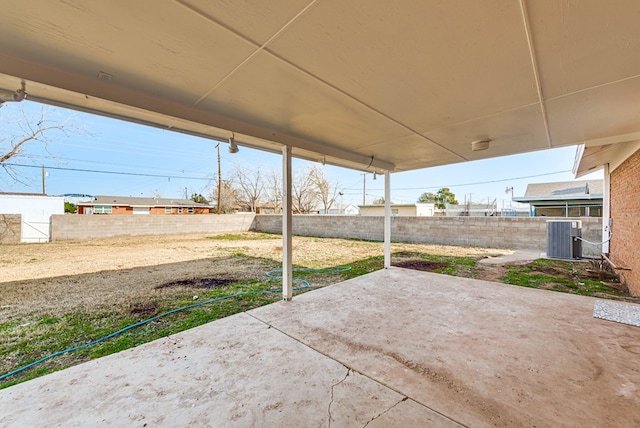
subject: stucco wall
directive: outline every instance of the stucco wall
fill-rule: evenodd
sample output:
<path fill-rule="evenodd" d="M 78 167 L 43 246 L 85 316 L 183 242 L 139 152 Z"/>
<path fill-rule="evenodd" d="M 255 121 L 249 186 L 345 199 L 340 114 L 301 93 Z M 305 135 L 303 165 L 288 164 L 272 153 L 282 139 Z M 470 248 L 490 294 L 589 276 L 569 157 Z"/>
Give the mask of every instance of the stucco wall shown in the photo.
<path fill-rule="evenodd" d="M 21 229 L 22 223 L 22 219 L 20 214 L 0 214 L 0 244 L 16 244 L 21 242 L 21 237 L 22 233 Z"/>
<path fill-rule="evenodd" d="M 529 250 L 543 252 L 547 252 L 547 220 L 554 220 L 549 218 L 471 217 L 392 217 L 391 241 L 398 242 L 440 244 L 460 246 L 471 246 Z M 350 216 L 298 215 L 293 217 L 293 233 L 297 235 L 375 240 L 383 240 L 383 217 Z M 282 233 L 281 217 L 277 215 L 257 215 L 255 221 L 255 230 L 270 233 Z M 593 242 L 601 242 L 601 218 L 581 218 L 583 238 Z M 602 246 L 583 243 L 583 256 L 599 256 Z"/>
<path fill-rule="evenodd" d="M 634 295 L 640 295 L 640 167 L 640 149 L 630 157 L 611 173 L 610 182 L 611 200 L 612 236 L 610 246 L 611 259 L 616 265 L 631 268 L 631 270 L 619 270 L 618 272 L 626 281 L 630 291 Z"/>
<path fill-rule="evenodd" d="M 52 216 L 51 231 L 52 241 L 98 239 L 121 236 L 162 235 L 188 233 L 211 233 L 249 231 L 252 226 L 255 215 L 167 215 L 90 215 L 68 214 Z"/>

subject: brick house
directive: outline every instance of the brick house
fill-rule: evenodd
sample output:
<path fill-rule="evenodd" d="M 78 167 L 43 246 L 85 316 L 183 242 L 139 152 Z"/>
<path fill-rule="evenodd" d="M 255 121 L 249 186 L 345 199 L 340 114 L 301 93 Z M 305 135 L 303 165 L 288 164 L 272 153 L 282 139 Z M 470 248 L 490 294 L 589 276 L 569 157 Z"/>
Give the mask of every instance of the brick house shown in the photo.
<path fill-rule="evenodd" d="M 626 283 L 632 295 L 640 296 L 640 150 L 640 140 L 634 140 L 622 143 L 580 146 L 576 154 L 576 161 L 574 165 L 574 173 L 578 176 L 586 174 L 600 168 L 604 170 L 603 237 L 610 237 L 610 241 L 603 244 L 603 253 L 608 254 L 616 271 Z"/>
<path fill-rule="evenodd" d="M 133 197 L 111 196 L 97 196 L 92 201 L 78 203 L 78 214 L 120 214 L 175 215 L 206 214 L 210 214 L 215 208 L 207 204 L 197 203 L 188 199 L 175 199 L 155 198 Z"/>
<path fill-rule="evenodd" d="M 514 197 L 512 201 L 530 204 L 532 216 L 575 217 L 601 217 L 603 200 L 603 180 L 586 180 L 580 181 L 537 183 L 528 184 L 524 197 Z"/>

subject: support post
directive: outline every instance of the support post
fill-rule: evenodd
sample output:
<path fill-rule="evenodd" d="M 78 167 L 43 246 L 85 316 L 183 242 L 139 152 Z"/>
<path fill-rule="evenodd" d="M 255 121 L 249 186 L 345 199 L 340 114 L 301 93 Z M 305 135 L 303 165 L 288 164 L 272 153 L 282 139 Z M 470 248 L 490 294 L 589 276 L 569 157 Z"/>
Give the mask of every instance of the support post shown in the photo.
<path fill-rule="evenodd" d="M 292 272 L 292 212 L 291 197 L 292 181 L 291 162 L 292 158 L 291 153 L 291 148 L 286 145 L 282 147 L 283 167 L 283 177 L 282 218 L 282 237 L 283 241 L 282 272 L 283 301 L 288 301 L 292 299 L 292 294 L 293 290 L 292 283 L 293 279 Z"/>
<path fill-rule="evenodd" d="M 610 220 L 610 172 L 609 165 L 607 162 L 603 168 L 604 181 L 603 186 L 603 201 L 602 224 L 602 253 L 609 254 L 610 250 L 610 244 L 609 239 L 611 235 Z"/>
<path fill-rule="evenodd" d="M 384 268 L 387 269 L 391 267 L 391 208 L 390 185 L 390 174 L 388 170 L 384 174 L 385 180 L 385 207 L 384 230 Z"/>

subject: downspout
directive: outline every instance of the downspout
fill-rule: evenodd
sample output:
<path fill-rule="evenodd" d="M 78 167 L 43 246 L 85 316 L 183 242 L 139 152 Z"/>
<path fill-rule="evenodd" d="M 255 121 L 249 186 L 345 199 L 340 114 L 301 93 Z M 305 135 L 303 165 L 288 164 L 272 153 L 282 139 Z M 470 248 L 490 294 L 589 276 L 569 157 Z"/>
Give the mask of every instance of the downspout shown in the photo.
<path fill-rule="evenodd" d="M 603 201 L 602 224 L 602 254 L 609 254 L 610 250 L 610 245 L 609 240 L 611 236 L 610 200 L 610 176 L 609 163 L 603 165 L 604 178 L 603 189 Z"/>

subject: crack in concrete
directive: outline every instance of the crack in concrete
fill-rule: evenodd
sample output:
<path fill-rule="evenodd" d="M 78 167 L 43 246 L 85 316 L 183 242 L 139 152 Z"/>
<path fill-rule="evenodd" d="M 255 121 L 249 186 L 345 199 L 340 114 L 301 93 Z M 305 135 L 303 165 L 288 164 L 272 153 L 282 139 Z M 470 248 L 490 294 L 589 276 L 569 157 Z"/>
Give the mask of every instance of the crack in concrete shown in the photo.
<path fill-rule="evenodd" d="M 345 376 L 339 381 L 331 386 L 331 398 L 328 407 L 328 427 L 330 428 L 331 426 L 332 415 L 331 411 L 331 407 L 334 401 L 334 391 L 335 387 L 336 387 L 345 381 L 350 374 L 351 373 L 351 369 L 347 367 L 344 368 L 347 368 L 347 372 Z"/>
<path fill-rule="evenodd" d="M 408 398 L 407 396 L 403 396 L 400 400 L 393 405 L 382 412 L 375 416 L 371 419 L 364 425 L 363 424 L 363 428 L 365 428 L 372 422 L 390 411 L 398 405 L 403 402 L 407 400 Z"/>

